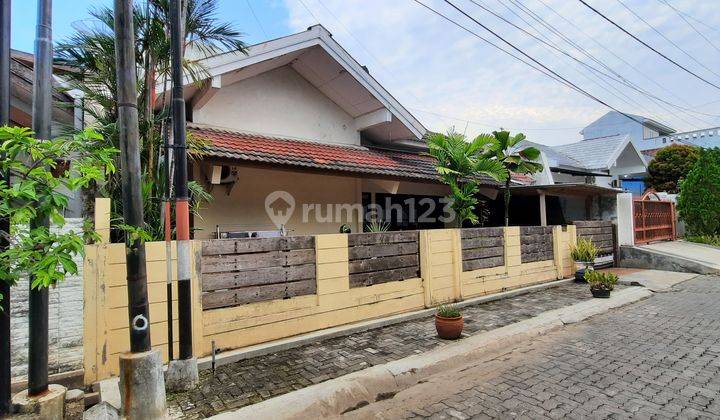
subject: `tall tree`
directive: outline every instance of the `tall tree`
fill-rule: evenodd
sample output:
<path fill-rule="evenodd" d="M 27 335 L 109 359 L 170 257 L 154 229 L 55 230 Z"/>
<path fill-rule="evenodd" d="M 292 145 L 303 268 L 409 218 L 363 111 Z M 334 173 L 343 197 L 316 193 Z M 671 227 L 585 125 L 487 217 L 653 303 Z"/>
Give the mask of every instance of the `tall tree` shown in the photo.
<path fill-rule="evenodd" d="M 700 149 L 696 147 L 685 145 L 674 144 L 659 150 L 651 161 L 648 167 L 648 176 L 646 179 L 647 186 L 659 192 L 678 193 L 680 181 L 686 177 L 699 158 L 700 154 Z"/>
<path fill-rule="evenodd" d="M 680 193 L 678 199 L 678 209 L 681 217 L 685 222 L 689 235 L 720 235 L 720 148 L 702 150 L 700 157 L 685 179 L 680 184 Z"/>
<path fill-rule="evenodd" d="M 504 193 L 505 222 L 505 226 L 509 226 L 509 207 L 511 194 L 510 190 L 511 176 L 512 173 L 526 174 L 532 174 L 543 170 L 543 165 L 536 161 L 540 156 L 540 152 L 537 148 L 529 146 L 524 148 L 520 143 L 527 137 L 521 132 L 512 137 L 508 131 L 493 131 L 492 135 L 486 134 L 480 136 L 487 145 L 484 152 L 486 158 L 493 159 L 500 163 L 503 167 L 506 175 Z"/>
<path fill-rule="evenodd" d="M 145 216 L 149 223 L 146 228 L 152 239 L 164 239 L 163 197 L 165 181 L 169 175 L 164 170 L 164 165 L 158 163 L 165 159 L 162 146 L 163 128 L 169 123 L 170 85 L 170 0 L 148 0 L 148 3 L 133 5 L 135 66 L 136 74 L 141 75 L 135 93 L 139 111 L 139 134 L 141 141 L 141 162 L 142 192 Z M 65 75 L 70 88 L 80 90 L 84 95 L 85 111 L 91 116 L 95 127 L 116 148 L 119 144 L 117 126 L 118 107 L 115 56 L 113 10 L 101 6 L 90 11 L 94 24 L 88 25 L 57 45 L 56 62 L 74 70 Z M 206 57 L 226 51 L 245 52 L 247 48 L 241 39 L 242 33 L 229 24 L 220 21 L 217 14 L 218 0 L 185 0 L 187 10 L 184 21 L 185 34 L 182 46 L 183 51 L 192 51 L 192 58 L 186 53 L 183 62 L 184 73 L 194 82 L 200 82 L 209 76 L 201 61 Z M 121 213 L 120 180 L 116 175 L 103 188 L 102 194 L 113 198 L 113 219 L 119 218 Z M 196 204 L 210 198 L 198 183 L 190 182 L 188 186 L 192 202 Z M 187 140 L 190 159 L 200 155 L 205 145 L 202 140 L 191 137 Z M 157 88 L 161 92 L 158 104 L 162 105 L 162 110 L 156 111 L 155 101 Z M 195 205 L 190 211 L 198 210 Z"/>
<path fill-rule="evenodd" d="M 479 181 L 482 176 L 487 176 L 498 181 L 504 181 L 507 174 L 502 165 L 496 161 L 482 156 L 488 141 L 482 135 L 469 142 L 464 135 L 450 130 L 447 134 L 435 133 L 429 136 L 428 140 L 429 154 L 437 160 L 436 169 L 442 181 L 450 186 L 451 192 L 450 198 L 458 227 L 462 226 L 463 222 L 468 221 L 474 225 L 480 222 L 477 209 L 479 202 L 477 196 L 479 192 Z"/>

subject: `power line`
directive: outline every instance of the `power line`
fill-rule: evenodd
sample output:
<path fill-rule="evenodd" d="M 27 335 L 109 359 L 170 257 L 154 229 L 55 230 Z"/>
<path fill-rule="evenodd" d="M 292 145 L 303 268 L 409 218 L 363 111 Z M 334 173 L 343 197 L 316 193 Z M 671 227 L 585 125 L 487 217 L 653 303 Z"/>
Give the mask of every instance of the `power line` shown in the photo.
<path fill-rule="evenodd" d="M 525 60 L 521 57 L 514 54 L 504 49 L 498 45 L 461 24 L 457 22 L 440 12 L 418 0 L 413 0 L 414 2 L 454 25 L 462 29 L 491 46 L 523 63 L 556 81 L 574 90 L 578 90 L 568 83 L 553 75 L 532 63 Z"/>
<path fill-rule="evenodd" d="M 675 104 L 664 99 L 642 88 L 629 80 L 597 58 L 583 47 L 571 39 L 545 20 L 531 9 L 516 0 L 510 0 L 513 5 L 525 13 L 548 30 L 556 35 L 590 59 L 617 77 L 613 77 L 591 67 L 589 68 L 616 82 L 618 82 L 647 97 L 655 104 L 667 112 L 693 127 L 701 128 L 701 127 L 686 120 L 680 116 L 674 114 L 673 110 L 667 108 L 664 104 L 679 110 L 685 111 L 689 117 L 693 118 L 705 125 L 712 124 L 692 114 L 703 115 L 713 117 L 718 117 L 713 114 L 708 114 Z M 509 11 L 532 27 L 532 23 L 528 22 L 499 0 L 497 1 Z M 638 107 L 646 110 L 652 115 L 652 111 L 639 104 L 635 100 L 631 101 L 639 106 Z M 627 96 L 617 91 L 626 97 Z"/>
<path fill-rule="evenodd" d="M 250 0 L 246 0 L 246 2 L 255 20 L 266 38 L 270 38 L 269 37 L 258 17 L 255 12 L 254 9 L 251 4 Z"/>
<path fill-rule="evenodd" d="M 590 35 L 572 21 L 561 14 L 544 0 L 537 0 L 547 8 L 554 14 L 570 25 L 576 30 L 583 34 L 586 38 L 592 41 L 596 45 L 613 56 L 621 62 L 635 71 L 645 79 L 652 83 L 660 89 L 668 93 L 676 99 L 681 101 L 688 106 L 693 106 L 683 98 L 671 91 L 661 83 L 659 83 L 650 76 L 631 63 L 626 60 L 604 45 L 594 37 Z"/>
<path fill-rule="evenodd" d="M 436 116 L 464 122 L 482 126 L 490 128 L 495 128 L 499 126 L 505 127 L 507 129 L 521 131 L 558 131 L 575 130 L 585 128 L 583 127 L 571 127 L 549 128 L 508 127 L 503 124 L 493 124 L 485 122 L 481 122 L 459 117 L 452 116 L 431 111 L 415 108 L 409 108 L 417 112 L 423 113 Z"/>
<path fill-rule="evenodd" d="M 665 102 L 674 107 L 682 110 L 683 108 L 674 104 L 667 102 L 636 86 L 626 80 L 622 76 L 587 52 L 586 50 L 569 39 L 563 34 L 548 24 L 541 18 L 530 11 L 526 11 L 531 17 L 556 34 L 587 57 L 596 62 L 617 76 L 615 77 L 591 66 L 575 57 L 551 42 L 549 38 L 536 29 L 532 24 L 520 16 L 503 4 L 504 7 L 528 25 L 534 29 L 546 39 L 550 42 L 544 40 L 513 23 L 501 15 L 486 7 L 474 0 L 469 0 L 474 4 L 499 19 L 505 22 L 529 36 L 530 36 L 553 50 L 558 52 L 585 67 L 593 72 L 603 76 L 613 81 L 618 82 L 653 100 L 659 100 Z M 623 99 L 611 92 L 612 95 L 626 103 L 632 102 L 637 107 L 642 108 L 651 113 L 649 110 L 600 77 L 594 76 L 600 81 L 626 99 Z M 585 73 L 578 71 L 578 73 L 590 80 Z M 687 121 L 684 121 L 692 126 L 700 127 Z M 668 109 L 664 108 L 666 111 L 670 112 Z"/>
<path fill-rule="evenodd" d="M 689 21 L 683 15 L 680 11 L 667 1 L 665 0 L 660 0 L 669 7 L 699 35 L 711 46 L 717 51 L 720 52 L 720 49 L 708 38 L 701 32 Z"/>
<path fill-rule="evenodd" d="M 642 124 L 642 122 L 633 116 L 623 112 L 579 87 L 575 84 L 526 53 L 516 46 L 505 39 L 470 15 L 450 1 L 448 0 L 443 0 L 456 10 L 496 37 L 513 49 L 529 59 L 550 73 L 569 85 L 575 90 L 603 105 L 638 123 Z"/>
<path fill-rule="evenodd" d="M 720 86 L 717 85 L 711 82 L 699 75 L 683 66 L 677 62 L 651 46 L 619 25 L 583 0 L 577 0 L 617 28 L 635 40 L 673 64 L 679 68 L 690 74 L 709 85 L 714 87 L 720 91 Z"/>
<path fill-rule="evenodd" d="M 697 59 L 676 43 L 665 35 L 646 20 L 629 7 L 621 0 L 617 0 L 621 5 L 638 19 L 644 23 L 656 33 L 693 61 L 714 75 L 720 78 L 720 74 L 715 72 Z M 682 19 L 686 19 L 681 15 L 680 15 Z M 710 44 L 714 47 L 716 46 Z"/>

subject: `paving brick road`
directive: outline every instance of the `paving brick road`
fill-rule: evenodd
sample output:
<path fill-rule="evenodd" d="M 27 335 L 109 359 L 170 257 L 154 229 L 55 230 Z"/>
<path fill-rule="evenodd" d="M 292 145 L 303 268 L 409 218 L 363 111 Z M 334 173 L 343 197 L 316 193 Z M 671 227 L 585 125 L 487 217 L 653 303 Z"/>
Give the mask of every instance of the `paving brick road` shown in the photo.
<path fill-rule="evenodd" d="M 350 418 L 421 418 L 444 419 L 487 418 L 688 418 L 720 418 L 720 276 L 702 276 L 678 285 L 668 292 L 656 294 L 645 300 L 561 329 L 518 346 L 495 354 L 486 360 L 435 376 L 386 400 L 372 404 L 346 414 Z"/>
<path fill-rule="evenodd" d="M 193 391 L 168 395 L 169 410 L 172 417 L 194 419 L 207 417 L 254 403 L 317 383 L 376 365 L 399 359 L 436 348 L 449 343 L 437 338 L 432 318 L 423 318 L 351 335 L 322 341 L 273 354 L 240 361 L 219 367 L 214 377 L 210 371 L 201 371 L 201 385 Z M 472 334 L 497 328 L 535 316 L 546 311 L 563 307 L 591 298 L 587 285 L 568 283 L 559 286 L 502 300 L 476 305 L 464 309 L 466 327 L 465 332 Z"/>

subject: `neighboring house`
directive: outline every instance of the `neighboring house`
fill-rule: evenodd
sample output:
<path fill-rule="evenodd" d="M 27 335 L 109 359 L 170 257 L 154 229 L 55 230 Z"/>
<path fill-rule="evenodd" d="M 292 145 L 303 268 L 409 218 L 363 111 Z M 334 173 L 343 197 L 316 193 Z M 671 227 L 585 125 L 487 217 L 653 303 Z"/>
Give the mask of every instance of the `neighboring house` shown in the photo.
<path fill-rule="evenodd" d="M 412 212 L 417 216 L 429 211 L 431 215 L 442 213 L 442 199 L 450 190 L 439 182 L 432 158 L 426 154 L 425 127 L 336 42 L 324 27 L 316 25 L 303 32 L 251 46 L 247 54 L 225 53 L 202 60 L 210 76 L 201 87 L 188 81 L 185 87 L 189 135 L 208 140 L 211 144 L 202 160 L 192 166 L 192 177 L 212 191 L 213 199 L 194 221 L 195 238 L 210 238 L 221 234 L 278 230 L 277 220 L 271 220 L 265 205 L 266 196 L 276 191 L 288 192 L 295 202 L 294 211 L 284 219 L 281 227 L 292 234 L 337 233 L 342 224 L 348 223 L 354 232 L 363 231 L 365 208 L 376 203 L 383 211 L 403 214 L 394 217 L 390 229 L 443 227 L 442 223 L 411 221 Z M 496 182 L 488 181 L 487 193 L 495 193 Z"/>
<path fill-rule="evenodd" d="M 527 141 L 523 142 L 520 147 L 533 146 L 541 150 L 540 160 L 544 167 L 543 171 L 533 176 L 531 182 L 526 181 L 515 187 L 513 193 L 528 198 L 517 198 L 513 204 L 518 210 L 524 209 L 526 217 L 515 222 L 521 224 L 562 224 L 578 220 L 609 219 L 615 216 L 615 195 L 623 190 L 619 188 L 623 180 L 641 177 L 646 173 L 647 165 L 640 151 L 636 148 L 628 135 L 614 135 L 556 146 L 549 146 Z"/>
<path fill-rule="evenodd" d="M 584 140 L 617 135 L 626 134 L 635 142 L 645 139 L 654 138 L 660 136 L 666 136 L 676 132 L 674 129 L 656 121 L 639 115 L 629 114 L 622 114 L 616 111 L 609 111 L 604 115 L 585 127 L 580 132 Z"/>
<path fill-rule="evenodd" d="M 668 126 L 648 118 L 631 114 L 624 115 L 616 111 L 610 111 L 587 126 L 580 132 L 585 140 L 593 140 L 597 138 L 621 135 L 628 135 L 638 150 L 642 153 L 645 160 L 649 163 L 657 151 L 672 144 L 685 144 L 705 148 L 720 147 L 720 127 L 715 127 L 685 132 L 679 132 Z M 621 182 L 623 188 L 637 195 L 641 195 L 645 189 L 644 180 L 646 173 L 622 175 Z"/>

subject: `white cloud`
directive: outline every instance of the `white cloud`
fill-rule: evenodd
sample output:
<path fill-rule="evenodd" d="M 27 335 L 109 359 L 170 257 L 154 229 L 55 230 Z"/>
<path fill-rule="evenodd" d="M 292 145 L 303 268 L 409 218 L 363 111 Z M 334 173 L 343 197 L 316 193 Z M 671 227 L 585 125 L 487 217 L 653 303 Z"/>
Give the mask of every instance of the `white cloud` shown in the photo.
<path fill-rule="evenodd" d="M 579 139 L 578 130 L 607 111 L 605 107 L 536 72 L 432 14 L 410 0 L 302 0 L 317 18 L 356 59 L 370 68 L 372 74 L 422 121 L 429 129 L 444 130 L 453 125 L 472 134 L 501 127 L 525 131 L 531 139 L 553 145 Z M 562 0 L 517 0 L 625 77 L 670 102 L 693 106 L 720 99 L 720 91 L 703 84 L 635 42 L 578 2 Z M 617 84 L 622 93 L 613 95 L 607 87 L 588 80 L 586 69 L 557 54 L 474 6 L 467 0 L 455 0 L 456 3 L 527 52 L 583 88 L 623 111 L 661 119 L 679 130 L 708 125 L 689 116 L 665 109 Z M 642 17 L 714 71 L 720 74 L 720 55 L 670 9 L 658 0 L 621 0 Z M 720 78 L 707 72 L 633 16 L 616 1 L 595 1 L 589 3 L 668 55 L 720 85 Z M 531 32 L 536 32 L 501 5 L 506 5 L 541 30 L 554 43 L 569 51 L 569 47 L 506 0 L 476 0 Z M 671 0 L 674 6 L 704 20 L 708 26 L 720 27 L 720 17 L 715 3 L 686 0 Z M 300 31 L 317 22 L 298 0 L 284 0 L 289 13 L 288 25 L 294 30 Z M 651 77 L 671 93 L 666 92 L 594 43 L 544 6 L 544 1 L 597 41 Z M 489 39 L 493 37 L 457 14 L 440 0 L 423 0 L 448 14 Z M 711 39 L 720 47 L 719 33 L 702 26 L 698 26 Z M 720 102 L 701 109 L 705 112 L 720 114 Z M 708 122 L 720 125 L 720 118 L 701 117 Z M 571 51 L 573 55 L 587 61 L 579 52 Z"/>

